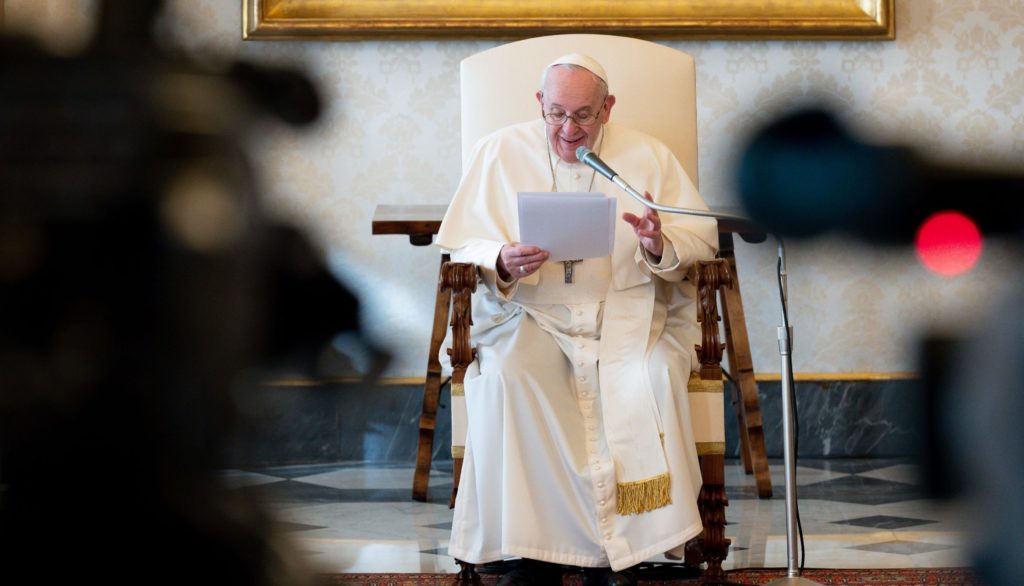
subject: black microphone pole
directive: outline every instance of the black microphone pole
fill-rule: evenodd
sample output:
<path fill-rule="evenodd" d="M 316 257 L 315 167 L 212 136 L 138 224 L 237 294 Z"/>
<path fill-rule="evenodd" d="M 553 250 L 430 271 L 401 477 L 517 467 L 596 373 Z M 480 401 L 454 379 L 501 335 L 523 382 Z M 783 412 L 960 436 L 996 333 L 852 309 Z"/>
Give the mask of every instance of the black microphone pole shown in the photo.
<path fill-rule="evenodd" d="M 778 329 L 778 336 L 781 370 L 781 388 L 783 413 L 786 510 L 787 576 L 770 582 L 767 586 L 820 586 L 819 584 L 801 577 L 797 544 L 798 516 L 795 458 L 796 433 L 794 413 L 795 401 L 793 385 L 791 348 L 792 328 L 789 324 L 788 313 L 788 293 L 786 285 L 786 275 L 785 249 L 781 237 L 774 235 L 778 243 L 779 273 L 779 284 L 782 324 Z M 632 187 L 585 145 L 576 150 L 577 159 L 604 176 L 646 207 L 660 212 L 707 217 L 723 220 L 747 223 L 748 219 L 742 216 L 725 212 L 666 206 L 650 201 Z"/>

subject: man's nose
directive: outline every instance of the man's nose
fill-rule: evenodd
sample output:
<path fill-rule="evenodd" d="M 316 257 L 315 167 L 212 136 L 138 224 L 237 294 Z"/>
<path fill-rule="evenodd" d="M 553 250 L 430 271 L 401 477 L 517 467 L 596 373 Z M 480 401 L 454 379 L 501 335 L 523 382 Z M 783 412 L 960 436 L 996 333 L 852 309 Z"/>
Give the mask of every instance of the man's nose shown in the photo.
<path fill-rule="evenodd" d="M 567 116 L 565 120 L 562 124 L 563 129 L 571 130 L 580 128 L 579 124 L 574 117 Z"/>

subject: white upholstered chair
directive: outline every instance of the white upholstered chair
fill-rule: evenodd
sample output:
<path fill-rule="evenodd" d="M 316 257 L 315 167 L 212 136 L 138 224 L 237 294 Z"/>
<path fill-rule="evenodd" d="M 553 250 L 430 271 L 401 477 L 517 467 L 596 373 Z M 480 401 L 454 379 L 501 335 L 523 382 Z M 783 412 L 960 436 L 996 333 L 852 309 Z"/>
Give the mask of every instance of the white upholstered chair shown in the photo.
<path fill-rule="evenodd" d="M 533 93 L 539 88 L 540 74 L 549 62 L 566 53 L 577 52 L 593 57 L 604 66 L 609 76 L 611 92 L 618 97 L 612 116 L 612 122 L 640 130 L 658 138 L 670 148 L 697 185 L 697 135 L 694 61 L 689 55 L 662 45 L 632 38 L 606 35 L 570 34 L 534 38 L 502 45 L 466 58 L 461 62 L 461 131 L 464 166 L 475 143 L 486 134 L 508 125 L 538 118 L 541 112 Z"/>
<path fill-rule="evenodd" d="M 632 127 L 660 139 L 673 151 L 696 185 L 698 176 L 695 77 L 694 61 L 689 55 L 665 46 L 632 38 L 603 35 L 575 34 L 540 37 L 506 44 L 466 58 L 461 65 L 462 146 L 464 168 L 477 140 L 498 128 L 539 117 L 541 110 L 534 96 L 544 67 L 560 55 L 574 52 L 589 55 L 601 63 L 608 73 L 610 89 L 617 99 L 612 118 L 616 124 Z M 724 260 L 702 264 L 698 271 L 699 316 L 705 331 L 700 355 L 701 372 L 692 377 L 689 385 L 691 409 L 704 483 L 699 500 L 705 532 L 688 551 L 688 562 L 706 563 L 705 578 L 716 581 L 722 579 L 721 563 L 729 547 L 724 535 L 724 415 L 721 368 L 722 345 L 718 341 L 717 289 L 721 285 L 731 285 L 731 277 Z M 452 505 L 456 496 L 466 433 L 466 415 L 462 384 L 465 368 L 474 358 L 468 334 L 470 319 L 470 297 L 477 280 L 475 266 L 449 263 L 442 270 L 441 287 L 452 290 L 453 297 L 452 394 L 452 453 L 456 463 Z M 462 572 L 471 580 L 472 567 Z"/>

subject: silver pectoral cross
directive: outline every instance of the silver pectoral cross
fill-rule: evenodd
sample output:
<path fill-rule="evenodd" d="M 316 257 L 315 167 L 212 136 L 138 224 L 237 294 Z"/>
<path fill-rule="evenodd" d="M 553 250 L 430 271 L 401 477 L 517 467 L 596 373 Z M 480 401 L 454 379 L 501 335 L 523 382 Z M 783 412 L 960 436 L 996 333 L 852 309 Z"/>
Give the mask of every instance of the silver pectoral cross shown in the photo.
<path fill-rule="evenodd" d="M 573 266 L 575 263 L 582 262 L 583 259 L 578 259 L 572 260 L 561 261 L 564 266 L 564 282 L 571 285 L 573 277 Z"/>

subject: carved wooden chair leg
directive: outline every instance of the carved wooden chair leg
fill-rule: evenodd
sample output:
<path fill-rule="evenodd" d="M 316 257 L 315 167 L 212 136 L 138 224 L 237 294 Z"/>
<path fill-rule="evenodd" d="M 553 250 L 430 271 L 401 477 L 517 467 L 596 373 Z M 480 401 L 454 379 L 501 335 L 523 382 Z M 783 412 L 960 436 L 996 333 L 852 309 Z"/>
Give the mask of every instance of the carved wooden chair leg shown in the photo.
<path fill-rule="evenodd" d="M 419 427 L 419 437 L 413 487 L 413 499 L 425 503 L 428 497 L 428 487 L 433 451 L 433 443 L 436 425 L 436 415 L 438 408 L 442 383 L 442 369 L 438 355 L 446 333 L 451 295 L 449 290 L 439 287 L 435 300 L 434 318 L 428 355 L 428 361 Z M 443 253 L 440 268 L 448 261 L 449 255 Z"/>
<path fill-rule="evenodd" d="M 701 579 L 701 584 L 717 584 L 725 582 L 726 576 L 721 566 L 727 555 L 730 542 L 725 536 L 725 508 L 728 503 L 724 483 L 724 456 L 720 454 L 700 456 L 700 462 L 703 479 L 699 500 L 701 514 L 704 530 L 701 543 L 703 560 L 707 565 Z"/>
<path fill-rule="evenodd" d="M 686 551 L 686 562 L 693 564 L 705 563 L 706 567 L 700 579 L 702 584 L 719 584 L 727 581 L 721 564 L 728 554 L 729 541 L 725 536 L 725 508 L 728 503 L 725 491 L 724 474 L 724 432 L 703 439 L 699 438 L 697 447 L 702 475 L 702 487 L 697 500 L 704 531 Z M 714 426 L 724 425 L 723 386 L 721 364 L 724 347 L 719 338 L 717 299 L 719 288 L 733 286 L 732 276 L 724 260 L 707 261 L 696 264 L 697 310 L 702 333 L 702 343 L 695 348 L 700 362 L 699 374 L 692 376 L 689 385 L 690 394 L 697 393 L 706 399 L 704 415 L 715 418 Z"/>
<path fill-rule="evenodd" d="M 475 349 L 471 348 L 470 331 L 472 323 L 471 297 L 476 288 L 477 272 L 474 264 L 446 262 L 441 268 L 440 291 L 450 291 L 452 296 L 451 326 L 452 330 L 452 347 L 448 349 L 452 367 L 451 392 L 453 397 L 462 395 L 466 368 L 476 357 Z M 461 567 L 453 582 L 453 586 L 479 586 L 482 582 L 474 564 L 460 560 L 455 561 Z M 453 453 L 453 487 L 449 502 L 449 508 L 454 508 L 461 476 L 463 459 L 460 454 Z"/>
<path fill-rule="evenodd" d="M 452 347 L 447 350 L 452 364 L 451 393 L 453 398 L 464 395 L 464 381 L 466 370 L 476 357 L 476 350 L 471 347 L 470 332 L 472 320 L 471 298 L 476 289 L 477 277 L 477 269 L 473 264 L 448 262 L 442 265 L 439 287 L 442 292 L 450 292 L 452 300 L 451 322 L 452 334 Z M 461 475 L 463 459 L 462 454 L 453 452 L 453 487 L 449 502 L 449 508 L 454 508 Z"/>
<path fill-rule="evenodd" d="M 766 499 L 772 497 L 772 486 L 766 451 L 761 410 L 745 319 L 739 281 L 737 276 L 732 285 L 721 292 L 721 298 L 729 363 L 734 378 L 735 394 L 734 407 L 738 423 L 741 455 L 746 474 L 754 474 L 759 498 Z M 720 236 L 720 257 L 727 262 L 732 275 L 738 276 L 732 234 L 723 232 Z"/>

